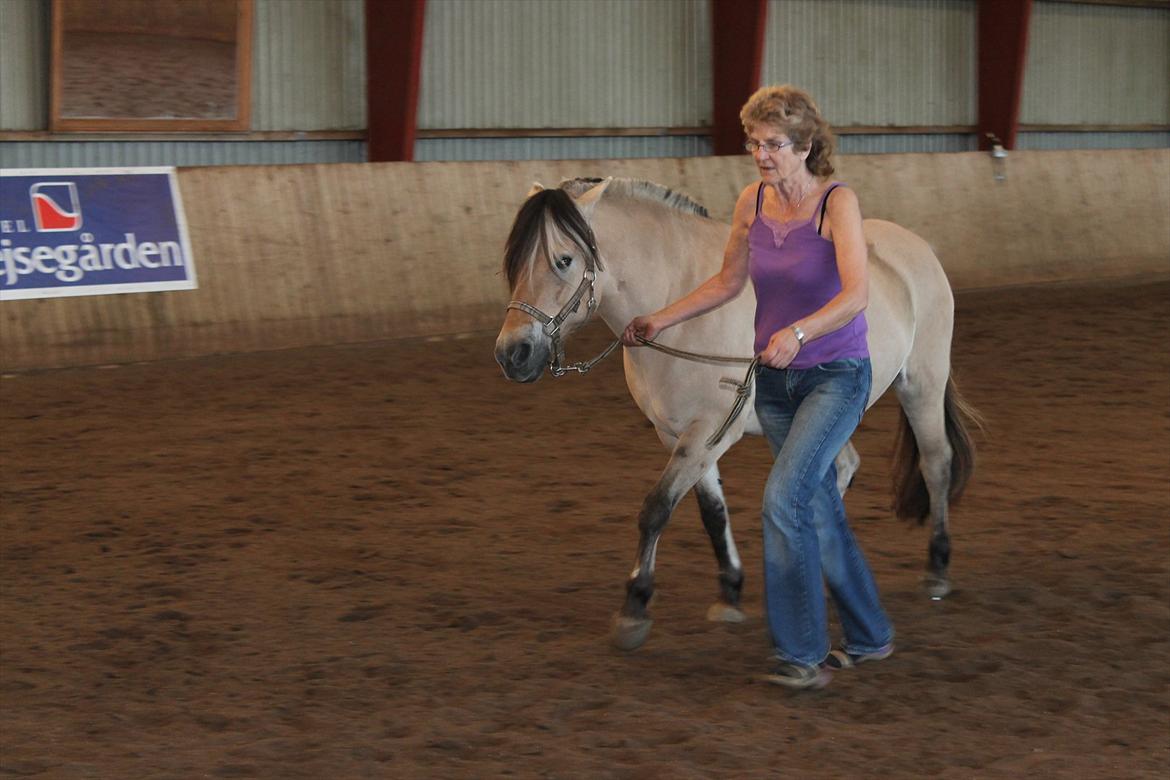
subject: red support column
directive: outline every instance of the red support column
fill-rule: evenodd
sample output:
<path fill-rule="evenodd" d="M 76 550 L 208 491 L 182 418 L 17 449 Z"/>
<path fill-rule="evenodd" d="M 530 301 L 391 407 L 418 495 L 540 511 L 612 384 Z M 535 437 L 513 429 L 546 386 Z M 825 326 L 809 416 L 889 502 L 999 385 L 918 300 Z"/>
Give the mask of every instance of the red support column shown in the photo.
<path fill-rule="evenodd" d="M 416 132 L 416 123 L 421 65 L 425 0 L 365 0 L 366 73 L 367 77 L 367 160 L 372 161 L 412 161 Z"/>
<path fill-rule="evenodd" d="M 762 67 L 768 0 L 712 0 L 713 110 L 713 126 L 712 137 L 715 155 L 728 155 L 742 153 L 743 133 L 739 112 L 744 102 L 759 86 Z"/>
<path fill-rule="evenodd" d="M 991 140 L 986 136 L 993 133 L 1007 150 L 1015 148 L 1027 51 L 1027 42 L 1032 0 L 980 0 L 978 10 L 978 119 L 979 149 L 986 150 L 991 149 Z"/>

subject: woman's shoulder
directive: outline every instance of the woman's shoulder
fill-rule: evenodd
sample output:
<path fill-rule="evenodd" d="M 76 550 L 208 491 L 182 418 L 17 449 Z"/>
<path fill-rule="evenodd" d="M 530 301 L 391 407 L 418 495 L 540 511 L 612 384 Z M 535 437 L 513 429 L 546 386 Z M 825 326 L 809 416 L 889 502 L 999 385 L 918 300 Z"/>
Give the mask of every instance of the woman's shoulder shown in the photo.
<path fill-rule="evenodd" d="M 756 197 L 763 186 L 763 182 L 759 181 L 753 181 L 745 186 L 738 195 L 737 200 L 737 204 L 749 199 L 754 206 Z"/>
<path fill-rule="evenodd" d="M 754 217 L 757 198 L 759 190 L 762 186 L 762 182 L 754 182 L 744 187 L 739 194 L 736 200 L 734 211 L 737 217 L 750 221 L 749 217 Z"/>
<path fill-rule="evenodd" d="M 862 218 L 860 202 L 856 193 L 853 189 L 842 183 L 841 185 L 831 188 L 825 198 L 821 207 L 822 213 L 826 213 L 829 222 L 836 225 L 853 224 L 860 226 Z M 836 229 L 830 228 L 830 232 L 835 233 Z"/>
<path fill-rule="evenodd" d="M 833 208 L 836 204 L 858 203 L 858 199 L 855 191 L 846 183 L 842 181 L 829 181 L 826 184 L 822 197 L 827 203 L 829 208 Z"/>

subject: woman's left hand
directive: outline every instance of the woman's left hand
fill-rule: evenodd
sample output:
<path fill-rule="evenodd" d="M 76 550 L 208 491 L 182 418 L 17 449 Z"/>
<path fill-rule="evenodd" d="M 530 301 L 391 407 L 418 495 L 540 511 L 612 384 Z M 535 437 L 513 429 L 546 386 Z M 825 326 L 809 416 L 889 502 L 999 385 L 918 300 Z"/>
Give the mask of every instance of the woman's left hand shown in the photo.
<path fill-rule="evenodd" d="M 759 355 L 762 364 L 769 367 L 779 369 L 787 367 L 799 352 L 801 346 L 795 334 L 791 328 L 783 328 L 772 335 L 766 347 Z"/>

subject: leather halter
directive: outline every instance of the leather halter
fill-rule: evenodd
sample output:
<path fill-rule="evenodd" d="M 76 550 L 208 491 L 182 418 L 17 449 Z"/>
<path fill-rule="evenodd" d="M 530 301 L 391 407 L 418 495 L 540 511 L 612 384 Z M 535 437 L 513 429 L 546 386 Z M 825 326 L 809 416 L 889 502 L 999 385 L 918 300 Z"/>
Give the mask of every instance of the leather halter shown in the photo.
<path fill-rule="evenodd" d="M 612 345 L 593 360 L 565 365 L 565 346 L 561 327 L 568 317 L 577 312 L 583 297 L 588 293 L 586 320 L 590 317 L 597 308 L 595 289 L 597 262 L 597 252 L 596 241 L 591 228 L 587 226 L 588 233 L 584 237 L 588 250 L 584 256 L 586 267 L 581 281 L 572 295 L 555 316 L 549 316 L 538 308 L 519 300 L 511 300 L 504 310 L 515 309 L 521 311 L 531 316 L 542 324 L 542 330 L 552 342 L 553 356 L 549 365 L 550 373 L 556 378 L 572 371 L 584 374 L 612 351 L 616 345 Z"/>

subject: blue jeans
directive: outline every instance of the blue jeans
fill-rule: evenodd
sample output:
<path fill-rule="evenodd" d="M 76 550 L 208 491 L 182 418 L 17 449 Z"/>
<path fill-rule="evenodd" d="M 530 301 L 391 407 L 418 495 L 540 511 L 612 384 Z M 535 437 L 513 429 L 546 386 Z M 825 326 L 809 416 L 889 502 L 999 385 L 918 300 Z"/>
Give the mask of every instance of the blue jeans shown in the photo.
<path fill-rule="evenodd" d="M 827 583 L 844 630 L 846 651 L 855 654 L 876 652 L 893 640 L 893 630 L 880 602 L 873 576 L 847 523 L 843 504 L 837 489 L 835 457 L 854 432 L 865 409 L 872 382 L 871 362 L 865 358 L 832 361 L 807 369 L 773 369 L 761 366 L 756 379 L 755 409 L 775 459 L 764 493 L 763 518 L 766 612 L 778 657 L 807 667 L 821 663 L 829 651 L 824 583 Z"/>

